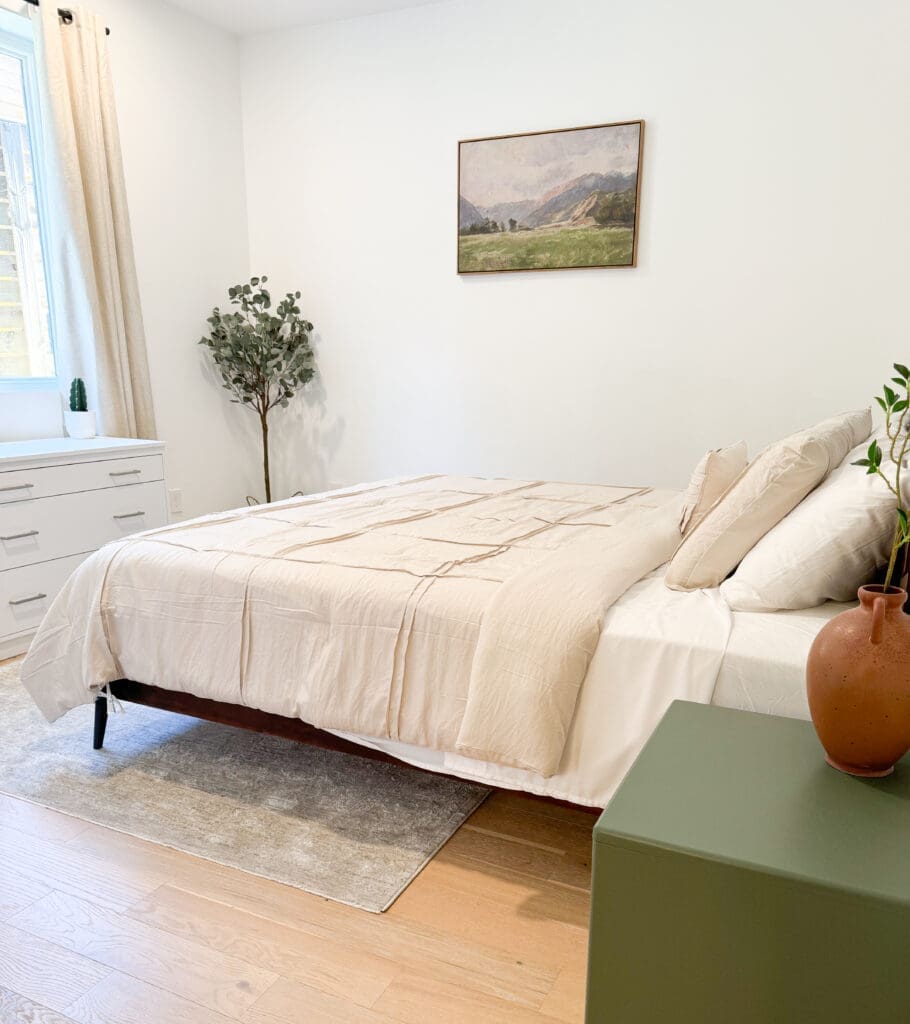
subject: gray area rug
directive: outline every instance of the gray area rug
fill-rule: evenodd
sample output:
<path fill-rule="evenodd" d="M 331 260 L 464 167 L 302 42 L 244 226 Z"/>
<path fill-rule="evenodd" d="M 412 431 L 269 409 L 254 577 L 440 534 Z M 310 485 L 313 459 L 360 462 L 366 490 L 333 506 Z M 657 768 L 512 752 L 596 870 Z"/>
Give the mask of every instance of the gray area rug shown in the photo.
<path fill-rule="evenodd" d="M 490 791 L 478 785 L 312 747 L 127 703 L 125 714 L 111 714 L 103 751 L 91 750 L 93 707 L 79 707 L 49 726 L 19 682 L 19 664 L 0 666 L 0 790 L 78 817 L 373 912 L 385 911 Z"/>

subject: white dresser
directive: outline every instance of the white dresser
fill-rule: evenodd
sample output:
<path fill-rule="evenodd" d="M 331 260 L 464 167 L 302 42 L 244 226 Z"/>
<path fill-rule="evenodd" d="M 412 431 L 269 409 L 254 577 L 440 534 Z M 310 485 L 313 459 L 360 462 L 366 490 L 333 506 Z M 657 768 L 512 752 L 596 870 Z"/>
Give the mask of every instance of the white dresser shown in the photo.
<path fill-rule="evenodd" d="M 35 630 L 66 579 L 88 555 L 106 543 L 133 533 L 166 525 L 168 519 L 162 442 L 101 437 L 85 440 L 62 438 L 0 443 L 0 660 L 25 651 Z"/>

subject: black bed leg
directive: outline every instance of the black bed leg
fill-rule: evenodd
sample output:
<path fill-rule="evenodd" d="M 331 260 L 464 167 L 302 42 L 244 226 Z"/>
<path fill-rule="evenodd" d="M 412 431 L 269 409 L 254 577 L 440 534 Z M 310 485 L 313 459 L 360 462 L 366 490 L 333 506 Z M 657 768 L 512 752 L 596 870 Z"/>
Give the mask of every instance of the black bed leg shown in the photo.
<path fill-rule="evenodd" d="M 94 718 L 93 749 L 98 750 L 102 748 L 104 741 L 108 715 L 108 701 L 106 696 L 102 695 L 96 697 L 94 705 Z"/>

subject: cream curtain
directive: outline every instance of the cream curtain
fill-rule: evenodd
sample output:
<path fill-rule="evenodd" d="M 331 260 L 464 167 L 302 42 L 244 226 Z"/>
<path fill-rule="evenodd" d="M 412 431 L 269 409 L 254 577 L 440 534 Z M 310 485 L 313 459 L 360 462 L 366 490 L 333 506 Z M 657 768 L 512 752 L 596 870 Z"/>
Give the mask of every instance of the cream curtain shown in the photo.
<path fill-rule="evenodd" d="M 58 371 L 64 380 L 80 375 L 86 379 L 91 407 L 97 411 L 102 432 L 111 436 L 156 437 L 144 332 L 125 189 L 120 143 L 104 24 L 98 16 L 67 4 L 73 18 L 71 25 L 60 22 L 55 0 L 46 0 L 34 12 L 37 56 L 42 92 L 51 225 L 50 281 L 57 313 Z"/>

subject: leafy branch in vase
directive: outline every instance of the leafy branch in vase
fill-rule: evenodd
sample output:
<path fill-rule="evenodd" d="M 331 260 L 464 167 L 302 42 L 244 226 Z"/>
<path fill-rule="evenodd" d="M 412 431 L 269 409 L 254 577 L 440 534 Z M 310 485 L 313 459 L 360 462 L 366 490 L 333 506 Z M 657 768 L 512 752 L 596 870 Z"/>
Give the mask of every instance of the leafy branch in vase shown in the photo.
<path fill-rule="evenodd" d="M 910 408 L 910 369 L 902 364 L 894 363 L 893 367 L 898 375 L 890 379 L 903 393 L 896 391 L 887 384 L 883 388 L 883 394 L 875 399 L 885 414 L 885 428 L 888 441 L 888 459 L 883 470 L 884 453 L 877 439 L 872 440 L 865 458 L 856 461 L 851 464 L 866 468 L 867 475 L 878 475 L 893 494 L 896 502 L 896 521 L 889 561 L 884 583 L 885 593 L 890 588 L 899 552 L 910 542 L 910 521 L 904 504 L 901 477 L 910 442 L 910 418 L 907 413 Z"/>

